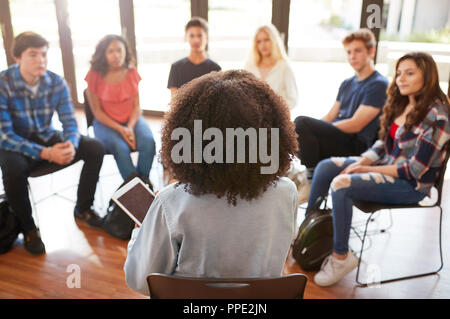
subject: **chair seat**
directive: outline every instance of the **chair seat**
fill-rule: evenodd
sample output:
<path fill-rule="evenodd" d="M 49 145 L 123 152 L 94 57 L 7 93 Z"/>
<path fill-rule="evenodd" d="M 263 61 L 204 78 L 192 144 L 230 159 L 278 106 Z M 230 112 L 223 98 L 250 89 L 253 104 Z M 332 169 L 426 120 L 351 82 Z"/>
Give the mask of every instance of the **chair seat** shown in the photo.
<path fill-rule="evenodd" d="M 60 165 L 55 163 L 51 163 L 47 161 L 42 161 L 42 162 L 36 165 L 32 170 L 30 174 L 30 177 L 38 177 L 50 174 L 63 169 L 75 163 L 71 163 L 64 165 Z"/>
<path fill-rule="evenodd" d="M 395 209 L 414 208 L 418 208 L 433 207 L 436 205 L 424 206 L 420 205 L 419 203 L 409 204 L 396 205 L 392 204 L 385 204 L 377 202 L 373 202 L 360 200 L 354 200 L 354 206 L 355 206 L 360 210 L 365 213 L 371 213 L 375 212 L 379 210 L 388 209 Z"/>

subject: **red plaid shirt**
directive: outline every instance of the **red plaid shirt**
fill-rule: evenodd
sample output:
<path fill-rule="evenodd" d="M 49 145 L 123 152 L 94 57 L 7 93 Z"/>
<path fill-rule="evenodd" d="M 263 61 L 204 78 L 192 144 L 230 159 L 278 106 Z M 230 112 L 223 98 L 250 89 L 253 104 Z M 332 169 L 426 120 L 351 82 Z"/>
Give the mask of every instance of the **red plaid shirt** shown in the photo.
<path fill-rule="evenodd" d="M 395 135 L 395 140 L 388 133 L 385 141 L 377 140 L 371 148 L 362 154 L 363 157 L 367 157 L 377 165 L 388 165 L 397 164 L 397 170 L 399 178 L 406 179 L 418 190 L 429 195 L 431 189 L 436 181 L 447 151 L 446 145 L 450 138 L 450 126 L 449 115 L 444 105 L 435 103 L 430 106 L 427 114 L 424 120 L 416 125 L 404 135 L 404 126 L 399 127 Z"/>

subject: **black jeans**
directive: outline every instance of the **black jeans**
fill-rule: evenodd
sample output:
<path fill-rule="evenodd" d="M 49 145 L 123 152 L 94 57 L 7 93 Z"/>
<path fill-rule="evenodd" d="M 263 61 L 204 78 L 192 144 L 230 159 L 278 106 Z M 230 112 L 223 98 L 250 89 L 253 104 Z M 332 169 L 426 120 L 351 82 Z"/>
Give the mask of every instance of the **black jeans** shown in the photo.
<path fill-rule="evenodd" d="M 356 134 L 349 134 L 343 132 L 330 123 L 305 116 L 300 116 L 295 119 L 296 133 L 298 134 L 299 152 L 299 157 L 302 164 L 309 168 L 313 168 L 322 160 L 334 156 L 358 156 L 370 147 L 358 138 Z"/>
<path fill-rule="evenodd" d="M 3 150 L 0 150 L 0 165 L 2 170 L 5 193 L 11 208 L 17 216 L 24 231 L 30 230 L 36 228 L 32 215 L 32 210 L 28 193 L 28 178 L 32 170 L 44 160 L 35 160 L 21 153 Z M 76 208 L 82 211 L 90 208 L 93 203 L 95 192 L 104 154 L 104 147 L 98 140 L 82 136 L 74 159 L 71 164 L 83 159 L 84 164 L 81 172 L 77 194 Z M 42 141 L 33 136 L 29 139 L 41 145 L 50 146 L 62 141 L 61 135 L 57 133 L 47 142 Z"/>

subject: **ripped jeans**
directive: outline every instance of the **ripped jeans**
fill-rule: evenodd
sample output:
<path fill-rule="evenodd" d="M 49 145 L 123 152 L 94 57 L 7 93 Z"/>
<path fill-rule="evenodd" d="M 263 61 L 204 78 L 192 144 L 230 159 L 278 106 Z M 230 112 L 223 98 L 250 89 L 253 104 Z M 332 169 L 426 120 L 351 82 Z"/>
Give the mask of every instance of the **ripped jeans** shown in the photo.
<path fill-rule="evenodd" d="M 356 161 L 359 157 L 333 157 L 321 161 L 316 168 L 312 180 L 308 204 L 307 213 L 311 210 L 316 200 L 320 196 L 326 196 L 331 185 L 333 221 L 334 241 L 333 247 L 335 252 L 339 254 L 346 254 L 348 251 L 348 245 L 352 220 L 352 216 L 353 200 L 364 200 L 389 204 L 411 204 L 416 203 L 423 199 L 426 195 L 423 193 L 415 190 L 413 186 L 406 180 L 376 173 L 338 174 L 349 165 Z"/>

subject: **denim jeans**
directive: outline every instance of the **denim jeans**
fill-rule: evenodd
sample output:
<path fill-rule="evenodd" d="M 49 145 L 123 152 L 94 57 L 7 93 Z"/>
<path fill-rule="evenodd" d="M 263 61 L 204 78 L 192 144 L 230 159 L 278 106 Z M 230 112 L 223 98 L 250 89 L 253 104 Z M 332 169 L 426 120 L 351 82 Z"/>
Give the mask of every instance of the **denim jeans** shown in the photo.
<path fill-rule="evenodd" d="M 352 220 L 352 216 L 353 200 L 364 200 L 389 204 L 411 204 L 416 203 L 424 198 L 426 194 L 416 191 L 412 185 L 406 180 L 385 175 L 378 173 L 372 173 L 340 174 L 342 170 L 357 160 L 357 157 L 333 157 L 321 161 L 316 168 L 313 176 L 308 203 L 307 214 L 312 208 L 319 196 L 326 196 L 331 185 L 334 240 L 333 250 L 339 254 L 344 254 L 348 252 L 348 244 Z"/>
<path fill-rule="evenodd" d="M 138 153 L 138 158 L 137 167 L 134 166 L 130 155 L 132 151 L 121 135 L 116 131 L 102 124 L 95 119 L 93 123 L 95 137 L 102 142 L 107 153 L 111 153 L 115 159 L 120 173 L 123 179 L 125 179 L 134 173 L 136 173 L 144 177 L 148 178 L 156 151 L 155 142 L 151 130 L 142 115 L 138 120 L 134 129 L 134 132 L 136 140 L 136 150 Z"/>

